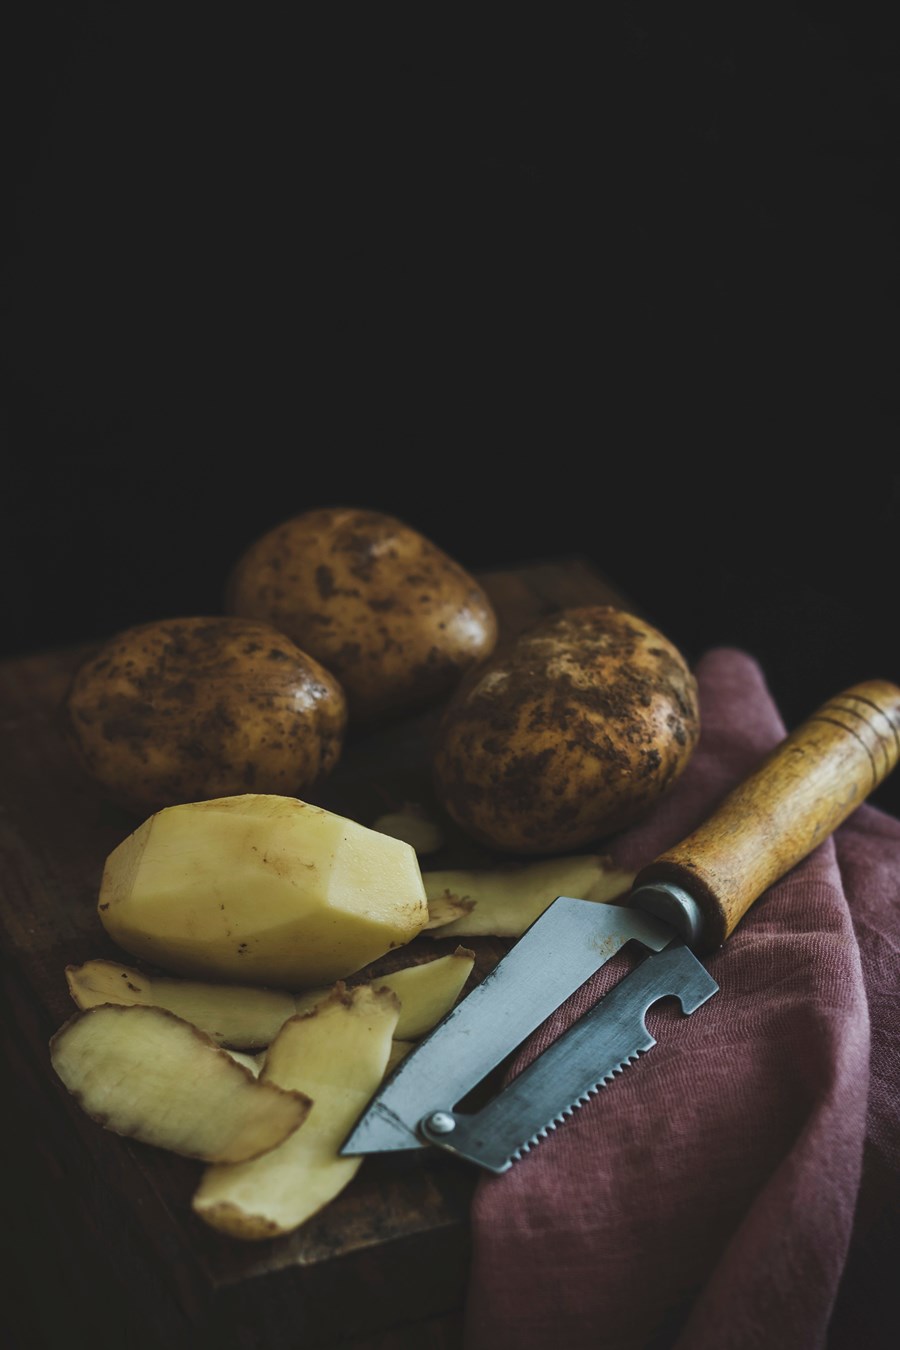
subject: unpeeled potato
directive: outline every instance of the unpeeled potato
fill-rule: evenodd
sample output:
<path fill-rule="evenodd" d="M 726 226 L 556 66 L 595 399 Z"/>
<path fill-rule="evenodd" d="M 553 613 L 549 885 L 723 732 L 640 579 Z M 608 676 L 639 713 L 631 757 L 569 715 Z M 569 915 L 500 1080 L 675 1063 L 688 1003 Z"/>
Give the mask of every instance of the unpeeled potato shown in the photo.
<path fill-rule="evenodd" d="M 146 814 L 175 804 L 250 792 L 301 795 L 332 770 L 341 753 L 347 721 L 346 698 L 335 676 L 283 634 L 264 622 L 228 616 L 179 618 L 134 626 L 105 642 L 77 671 L 65 701 L 71 742 L 82 765 L 110 799 L 134 813 Z"/>
<path fill-rule="evenodd" d="M 497 619 L 485 591 L 464 568 L 412 527 L 392 516 L 378 511 L 339 507 L 311 510 L 283 522 L 250 545 L 234 566 L 227 585 L 226 606 L 231 613 L 265 620 L 280 629 L 336 676 L 346 693 L 351 723 L 368 724 L 438 702 L 454 688 L 465 671 L 491 653 L 497 638 Z"/>
<path fill-rule="evenodd" d="M 556 854 L 586 846 L 633 823 L 675 784 L 689 761 L 698 739 L 700 722 L 696 681 L 683 655 L 663 634 L 640 618 L 613 606 L 574 607 L 542 620 L 485 663 L 455 693 L 443 715 L 433 759 L 435 790 L 447 813 L 478 842 L 501 851 L 526 854 Z"/>

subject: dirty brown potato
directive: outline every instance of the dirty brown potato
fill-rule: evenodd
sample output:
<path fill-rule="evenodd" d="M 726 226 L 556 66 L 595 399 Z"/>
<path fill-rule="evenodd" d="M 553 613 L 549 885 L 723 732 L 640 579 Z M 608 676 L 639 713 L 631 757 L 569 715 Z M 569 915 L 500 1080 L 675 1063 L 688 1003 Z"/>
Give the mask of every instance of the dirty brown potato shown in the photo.
<path fill-rule="evenodd" d="M 549 854 L 575 849 L 619 830 L 641 817 L 675 783 L 690 759 L 700 733 L 696 682 L 679 650 L 657 630 L 635 616 L 610 606 L 572 608 L 539 622 L 462 683 L 444 713 L 436 742 L 433 764 L 436 793 L 448 813 L 471 837 L 494 849 L 525 854 Z"/>
<path fill-rule="evenodd" d="M 108 798 L 128 810 L 144 815 L 170 805 L 250 792 L 301 795 L 334 767 L 342 749 L 347 719 L 346 699 L 337 679 L 287 637 L 266 623 L 229 616 L 175 618 L 131 627 L 110 639 L 79 668 L 68 692 L 65 708 L 68 737 L 80 762 Z"/>
<path fill-rule="evenodd" d="M 367 725 L 428 706 L 449 695 L 465 672 L 492 652 L 497 638 L 497 619 L 486 593 L 471 575 L 419 532 L 394 517 L 376 511 L 337 507 L 311 510 L 282 523 L 253 543 L 236 563 L 226 588 L 226 608 L 230 613 L 269 621 L 333 672 L 346 692 L 351 725 Z"/>

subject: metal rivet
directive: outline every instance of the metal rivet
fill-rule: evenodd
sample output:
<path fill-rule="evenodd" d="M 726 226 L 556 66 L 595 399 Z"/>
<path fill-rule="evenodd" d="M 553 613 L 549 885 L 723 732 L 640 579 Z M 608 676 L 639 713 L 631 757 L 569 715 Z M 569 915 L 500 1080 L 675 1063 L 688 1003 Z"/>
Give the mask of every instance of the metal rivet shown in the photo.
<path fill-rule="evenodd" d="M 452 1132 L 455 1128 L 456 1121 L 448 1112 L 438 1111 L 429 1116 L 426 1121 L 428 1128 L 435 1133 L 440 1134 L 446 1134 Z"/>

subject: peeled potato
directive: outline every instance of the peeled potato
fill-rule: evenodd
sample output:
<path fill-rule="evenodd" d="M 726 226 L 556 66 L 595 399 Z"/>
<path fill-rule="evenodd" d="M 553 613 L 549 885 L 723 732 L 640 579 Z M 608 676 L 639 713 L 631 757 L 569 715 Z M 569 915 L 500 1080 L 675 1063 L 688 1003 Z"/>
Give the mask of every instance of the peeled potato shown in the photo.
<path fill-rule="evenodd" d="M 494 649 L 498 622 L 483 587 L 462 567 L 412 527 L 385 512 L 338 506 L 311 510 L 281 523 L 251 544 L 237 562 L 228 581 L 226 606 L 234 614 L 265 620 L 282 631 L 335 675 L 346 693 L 351 723 L 367 724 L 433 704 L 448 695 L 464 673 Z"/>
<path fill-rule="evenodd" d="M 363 1157 L 341 1157 L 339 1148 L 382 1081 L 392 1050 L 392 1038 L 400 1007 L 392 991 L 362 985 L 351 991 L 337 989 L 311 1013 L 290 1019 L 269 1049 L 260 1081 L 309 1095 L 314 1102 L 304 1126 L 280 1146 L 254 1162 L 208 1168 L 193 1198 L 193 1211 L 208 1225 L 235 1238 L 250 1240 L 266 1239 L 293 1231 L 341 1192 L 357 1173 Z"/>
<path fill-rule="evenodd" d="M 261 1082 L 197 1028 L 170 1013 L 154 1007 L 103 1005 L 75 1015 L 50 1040 L 50 1058 L 56 1073 L 87 1114 L 114 1133 L 207 1162 L 231 1163 L 256 1157 L 278 1145 L 302 1125 L 310 1109 L 309 1099 L 300 1092 L 283 1090 L 272 1082 Z"/>
<path fill-rule="evenodd" d="M 84 768 L 115 804 L 142 815 L 173 804 L 248 792 L 302 794 L 330 773 L 341 753 L 347 720 L 346 698 L 334 675 L 270 624 L 231 616 L 177 618 L 130 627 L 103 644 L 77 671 L 65 701 L 69 741 Z"/>
<path fill-rule="evenodd" d="M 451 914 L 455 902 L 469 907 L 442 926 L 434 922 L 428 926 L 434 938 L 486 935 L 519 937 L 559 895 L 594 901 L 611 901 L 625 894 L 630 888 L 635 874 L 617 868 L 603 855 L 587 854 L 500 866 L 488 869 L 446 870 L 422 873 L 431 913 L 443 904 Z"/>
<path fill-rule="evenodd" d="M 412 940 L 429 918 L 417 857 L 410 845 L 295 798 L 250 794 L 168 808 L 152 816 L 109 855 L 103 873 L 98 904 L 99 918 L 114 941 L 125 951 L 174 973 L 293 990 L 325 984 L 355 972 L 389 950 Z"/>

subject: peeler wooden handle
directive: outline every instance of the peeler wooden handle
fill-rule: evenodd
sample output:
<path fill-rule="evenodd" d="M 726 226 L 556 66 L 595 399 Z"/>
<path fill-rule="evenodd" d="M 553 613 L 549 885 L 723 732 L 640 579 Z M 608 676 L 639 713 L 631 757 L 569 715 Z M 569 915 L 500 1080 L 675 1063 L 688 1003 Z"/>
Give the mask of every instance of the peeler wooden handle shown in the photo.
<path fill-rule="evenodd" d="M 694 947 L 707 952 L 722 944 L 759 896 L 828 837 L 895 767 L 900 757 L 900 687 L 882 679 L 857 684 L 825 703 L 773 750 L 757 770 L 727 795 L 709 819 L 682 842 L 661 855 L 635 877 L 631 901 L 641 907 L 640 888 L 651 899 L 660 882 L 687 893 L 699 909 L 699 922 L 688 936 Z"/>

